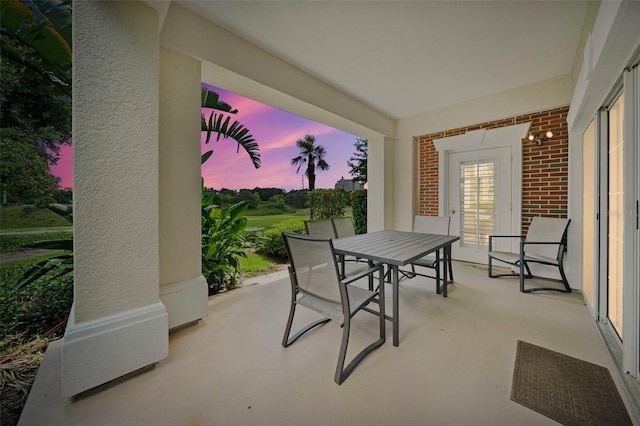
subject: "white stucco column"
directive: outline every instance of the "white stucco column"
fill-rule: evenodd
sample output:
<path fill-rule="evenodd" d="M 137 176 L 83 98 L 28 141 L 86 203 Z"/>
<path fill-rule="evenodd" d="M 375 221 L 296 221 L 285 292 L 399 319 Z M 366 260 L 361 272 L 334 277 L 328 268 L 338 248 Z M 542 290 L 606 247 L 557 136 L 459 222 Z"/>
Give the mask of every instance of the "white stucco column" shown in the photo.
<path fill-rule="evenodd" d="M 405 138 L 395 139 L 392 144 L 394 165 L 393 170 L 392 188 L 393 200 L 393 230 L 412 231 L 415 211 L 415 201 L 417 197 L 416 154 L 416 143 L 413 137 L 407 137 Z"/>
<path fill-rule="evenodd" d="M 370 232 L 388 229 L 393 229 L 393 212 L 394 208 L 393 203 L 393 181 L 394 157 L 393 143 L 391 139 L 383 137 L 375 138 L 368 138 L 368 164 L 367 168 L 368 174 L 367 219 L 367 230 Z"/>
<path fill-rule="evenodd" d="M 74 201 L 74 303 L 62 345 L 62 392 L 64 396 L 74 395 L 156 362 L 168 355 L 167 313 L 159 298 L 159 219 L 158 204 L 159 184 L 158 131 L 158 67 L 159 53 L 157 12 L 140 2 L 74 1 L 73 26 L 74 63 L 73 68 Z"/>
<path fill-rule="evenodd" d="M 201 203 L 200 107 L 201 62 L 165 49 L 160 49 L 160 214 L 160 297 L 167 310 L 170 329 L 201 319 L 207 315 L 208 297 L 206 281 L 201 273 L 201 228 L 200 207 Z"/>

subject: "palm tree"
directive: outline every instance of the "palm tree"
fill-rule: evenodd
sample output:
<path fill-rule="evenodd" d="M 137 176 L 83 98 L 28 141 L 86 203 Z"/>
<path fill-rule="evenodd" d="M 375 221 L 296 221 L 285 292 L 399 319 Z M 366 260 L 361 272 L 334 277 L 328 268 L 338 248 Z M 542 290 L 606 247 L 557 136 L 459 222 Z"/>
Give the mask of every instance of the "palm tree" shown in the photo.
<path fill-rule="evenodd" d="M 291 165 L 297 165 L 298 167 L 295 173 L 298 173 L 302 166 L 306 164 L 306 169 L 305 174 L 308 178 L 309 184 L 309 190 L 314 190 L 316 176 L 315 171 L 317 166 L 321 170 L 328 170 L 330 166 L 325 160 L 326 150 L 322 145 L 315 145 L 315 137 L 312 135 L 305 135 L 305 137 L 296 141 L 296 145 L 299 149 L 299 155 L 291 160 Z"/>

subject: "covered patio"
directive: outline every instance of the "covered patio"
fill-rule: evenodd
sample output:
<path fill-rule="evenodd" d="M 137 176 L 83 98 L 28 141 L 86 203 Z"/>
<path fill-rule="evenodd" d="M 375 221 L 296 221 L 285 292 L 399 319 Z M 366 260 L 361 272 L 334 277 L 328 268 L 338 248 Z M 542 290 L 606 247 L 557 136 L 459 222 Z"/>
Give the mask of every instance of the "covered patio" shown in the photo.
<path fill-rule="evenodd" d="M 628 408 L 629 404 L 611 358 L 579 294 L 542 293 L 525 295 L 519 293 L 517 279 L 488 279 L 485 267 L 454 261 L 455 284 L 451 285 L 448 299 L 436 294 L 433 280 L 419 277 L 400 282 L 400 347 L 393 347 L 390 340 L 364 360 L 340 387 L 332 380 L 342 331 L 332 322 L 285 349 L 280 344 L 287 316 L 290 293 L 287 271 L 248 281 L 248 286 L 209 298 L 208 316 L 196 325 L 173 332 L 170 336 L 170 354 L 152 369 L 69 401 L 60 397 L 60 341 L 47 353 L 42 367 L 48 373 L 39 375 L 21 419 L 21 424 L 79 424 L 196 425 L 217 424 L 250 425 L 350 424 L 529 425 L 558 424 L 553 420 L 510 400 L 517 340 L 525 341 L 608 368 Z M 376 337 L 377 321 L 373 315 L 358 316 L 352 333 L 351 354 Z M 299 308 L 300 323 L 318 318 L 313 312 Z"/>
<path fill-rule="evenodd" d="M 519 339 L 609 368 L 636 423 L 639 410 L 640 338 L 640 285 L 637 201 L 640 197 L 640 106 L 640 3 L 635 1 L 577 2 L 331 2 L 74 1 L 73 5 L 74 303 L 63 340 L 50 346 L 23 415 L 22 424 L 296 424 L 419 423 L 442 424 L 539 424 L 552 421 L 509 400 L 516 344 Z M 282 276 L 208 299 L 201 268 L 200 189 L 200 86 L 205 82 L 368 139 L 368 230 L 411 230 L 414 216 L 460 214 L 454 191 L 463 153 L 497 150 L 510 171 L 506 189 L 493 191 L 504 196 L 492 222 L 518 235 L 533 215 L 571 218 L 567 239 L 567 275 L 573 294 L 520 294 L 515 280 L 486 278 L 484 248 L 476 246 L 477 264 L 455 262 L 455 282 L 447 299 L 435 295 L 434 285 L 417 279 L 401 283 L 399 348 L 386 344 L 365 360 L 341 387 L 331 381 L 340 332 L 332 323 L 284 350 L 280 345 L 289 299 L 289 286 Z M 616 129 L 616 151 L 608 152 L 607 124 Z M 356 322 L 353 347 L 367 330 L 367 324 Z M 536 145 L 534 138 L 552 129 L 555 139 Z M 129 373 L 154 365 L 152 370 L 130 377 Z M 612 182 L 618 185 L 614 197 L 606 193 Z M 607 168 L 614 153 L 620 167 Z"/>

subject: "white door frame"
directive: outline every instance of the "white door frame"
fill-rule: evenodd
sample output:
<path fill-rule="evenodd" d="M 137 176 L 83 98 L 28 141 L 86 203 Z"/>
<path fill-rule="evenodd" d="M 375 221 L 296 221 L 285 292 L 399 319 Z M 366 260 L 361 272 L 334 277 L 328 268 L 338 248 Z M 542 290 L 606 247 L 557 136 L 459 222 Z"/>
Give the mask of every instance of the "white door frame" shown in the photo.
<path fill-rule="evenodd" d="M 460 166 L 467 161 L 478 161 L 482 162 L 491 161 L 494 165 L 494 226 L 493 235 L 512 235 L 511 216 L 512 201 L 511 196 L 511 189 L 513 184 L 511 163 L 512 147 L 501 147 L 499 148 L 483 148 L 479 150 L 460 152 L 451 152 L 448 156 L 449 175 L 448 180 L 449 190 L 447 194 L 449 202 L 449 213 L 452 217 L 450 228 L 451 235 L 460 235 L 460 240 L 452 245 L 452 258 L 469 262 L 484 264 L 487 260 L 488 245 L 476 247 L 463 245 L 464 238 L 461 232 L 462 208 L 452 214 L 451 210 L 458 210 L 464 194 L 461 185 Z M 512 239 L 503 238 L 494 240 L 493 250 L 510 251 L 512 247 Z"/>
<path fill-rule="evenodd" d="M 512 185 L 511 194 L 512 207 L 511 212 L 511 235 L 521 235 L 522 215 L 521 211 L 522 201 L 522 141 L 526 136 L 532 122 L 527 122 L 510 126 L 492 129 L 483 129 L 471 131 L 464 134 L 434 140 L 434 145 L 439 155 L 439 188 L 443 189 L 439 193 L 439 216 L 448 215 L 449 195 L 449 158 L 450 154 L 488 148 L 496 148 L 507 147 L 511 148 L 512 159 L 511 164 Z M 517 241 L 512 243 L 511 251 L 518 251 Z"/>

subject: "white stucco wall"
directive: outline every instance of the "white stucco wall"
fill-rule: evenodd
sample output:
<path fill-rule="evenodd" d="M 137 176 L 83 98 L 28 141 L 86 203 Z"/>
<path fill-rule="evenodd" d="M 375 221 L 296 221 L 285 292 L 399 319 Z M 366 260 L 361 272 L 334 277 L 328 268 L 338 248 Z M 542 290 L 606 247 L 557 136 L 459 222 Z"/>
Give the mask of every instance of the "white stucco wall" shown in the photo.
<path fill-rule="evenodd" d="M 160 296 L 167 310 L 170 329 L 199 319 L 207 315 L 207 284 L 201 272 L 201 205 L 200 101 L 201 65 L 198 61 L 161 48 L 160 53 L 160 131 L 159 148 L 160 182 L 159 190 L 160 256 Z"/>
<path fill-rule="evenodd" d="M 402 138 L 412 136 L 419 136 L 436 132 L 499 119 L 507 117 L 560 107 L 568 105 L 571 99 L 571 75 L 558 77 L 475 99 L 436 110 L 430 111 L 398 121 L 396 127 L 396 138 Z"/>
<path fill-rule="evenodd" d="M 168 355 L 167 313 L 159 298 L 159 243 L 158 72 L 159 68 L 158 13 L 141 2 L 98 2 L 74 1 L 73 26 L 74 63 L 73 68 L 74 232 L 74 303 L 62 344 L 62 395 L 72 396 L 154 363 Z"/>
<path fill-rule="evenodd" d="M 74 62 L 73 77 L 74 222 L 75 282 L 75 322 L 87 321 L 158 302 L 159 269 L 158 206 L 158 30 L 157 15 L 144 5 L 133 2 L 74 2 L 74 58 L 82 58 Z"/>
<path fill-rule="evenodd" d="M 309 105 L 293 112 L 303 115 L 311 119 L 324 123 L 331 114 L 335 114 L 334 120 L 342 116 L 333 126 L 350 132 L 337 122 L 347 120 L 383 135 L 392 135 L 394 131 L 394 121 L 385 115 L 267 52 L 200 17 L 176 3 L 172 3 L 165 19 L 161 34 L 161 46 L 221 67 L 258 84 L 287 96 L 271 96 L 274 92 L 265 92 L 256 85 L 251 85 L 251 94 L 239 85 L 230 90 L 276 107 L 291 111 L 287 105 L 294 98 Z M 206 70 L 202 75 L 208 80 Z"/>

